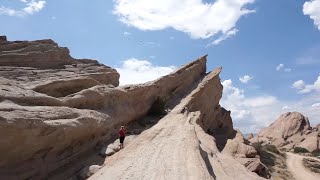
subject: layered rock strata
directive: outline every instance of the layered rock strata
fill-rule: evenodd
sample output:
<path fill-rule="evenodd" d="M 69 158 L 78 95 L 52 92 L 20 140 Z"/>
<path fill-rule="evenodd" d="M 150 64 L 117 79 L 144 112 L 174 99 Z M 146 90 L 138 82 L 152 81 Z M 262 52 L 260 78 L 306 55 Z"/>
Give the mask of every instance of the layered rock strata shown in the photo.
<path fill-rule="evenodd" d="M 102 178 L 115 179 L 125 177 L 137 179 L 152 179 L 152 177 L 202 179 L 253 179 L 260 179 L 257 175 L 246 168 L 228 153 L 219 153 L 229 147 L 227 141 L 236 137 L 237 133 L 233 128 L 230 112 L 219 106 L 219 101 L 222 95 L 222 87 L 219 76 L 221 69 L 206 74 L 206 55 L 182 67 L 170 74 L 154 81 L 138 85 L 130 85 L 118 87 L 119 75 L 115 70 L 91 60 L 77 60 L 72 58 L 66 48 L 61 48 L 51 40 L 30 41 L 9 41 L 4 37 L 0 37 L 0 133 L 1 137 L 0 144 L 0 179 L 46 179 L 55 177 L 66 178 L 73 174 L 62 174 L 70 165 L 75 172 L 87 167 L 80 159 L 89 152 L 94 152 L 96 145 L 102 141 L 110 142 L 117 138 L 117 130 L 119 126 L 141 121 L 145 116 L 161 114 L 168 112 L 156 125 L 138 135 L 131 141 L 129 146 L 107 159 L 106 165 L 99 170 L 92 178 Z"/>

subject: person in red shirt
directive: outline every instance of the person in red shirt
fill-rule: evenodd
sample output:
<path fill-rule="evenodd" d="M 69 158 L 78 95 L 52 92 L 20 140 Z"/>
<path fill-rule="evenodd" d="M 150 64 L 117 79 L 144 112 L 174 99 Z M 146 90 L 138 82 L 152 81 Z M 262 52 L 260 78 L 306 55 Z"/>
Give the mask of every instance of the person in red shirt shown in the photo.
<path fill-rule="evenodd" d="M 123 147 L 123 143 L 125 138 L 125 131 L 124 126 L 121 126 L 120 130 L 119 131 L 120 146 L 120 149 L 123 149 L 124 145 Z"/>

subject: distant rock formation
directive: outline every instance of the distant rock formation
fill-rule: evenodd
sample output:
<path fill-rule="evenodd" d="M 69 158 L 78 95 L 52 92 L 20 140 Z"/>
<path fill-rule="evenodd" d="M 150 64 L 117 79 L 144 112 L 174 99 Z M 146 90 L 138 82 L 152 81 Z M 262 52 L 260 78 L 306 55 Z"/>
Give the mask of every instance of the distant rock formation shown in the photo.
<path fill-rule="evenodd" d="M 206 74 L 206 55 L 182 67 L 170 74 L 148 83 L 137 85 L 118 86 L 119 82 L 119 75 L 114 69 L 100 64 L 96 61 L 87 59 L 81 60 L 73 59 L 66 48 L 61 48 L 51 40 L 29 41 L 8 41 L 3 35 L 0 39 L 0 122 L 0 179 L 44 179 L 48 178 L 65 179 L 71 177 L 76 172 L 81 172 L 81 177 L 86 177 L 95 172 L 92 179 L 117 179 L 124 177 L 140 179 L 147 175 L 151 179 L 158 177 L 165 177 L 172 179 L 187 177 L 198 179 L 260 179 L 253 171 L 264 177 L 263 172 L 267 171 L 256 155 L 255 149 L 242 137 L 241 133 L 234 130 L 230 113 L 218 104 L 222 94 L 222 87 L 219 76 L 221 68 Z M 103 142 L 113 142 L 117 137 L 117 128 L 121 125 L 127 125 L 134 122 L 139 122 L 148 115 L 161 116 L 157 124 L 137 135 L 131 140 L 130 145 L 107 159 L 108 167 L 97 165 L 89 166 L 79 159 L 84 159 L 91 153 L 109 154 L 108 148 L 96 149 L 97 145 Z M 245 158 L 251 158 L 248 162 Z"/>
<path fill-rule="evenodd" d="M 258 133 L 256 137 L 249 140 L 252 142 L 261 142 L 270 144 L 274 145 L 279 148 L 283 148 L 284 149 L 289 150 L 295 147 L 302 147 L 306 149 L 311 152 L 315 151 L 320 149 L 319 143 L 320 141 L 320 130 L 316 127 L 317 128 L 312 128 L 307 117 L 303 116 L 300 112 L 287 112 L 279 117 L 276 121 L 269 126 L 263 129 Z"/>

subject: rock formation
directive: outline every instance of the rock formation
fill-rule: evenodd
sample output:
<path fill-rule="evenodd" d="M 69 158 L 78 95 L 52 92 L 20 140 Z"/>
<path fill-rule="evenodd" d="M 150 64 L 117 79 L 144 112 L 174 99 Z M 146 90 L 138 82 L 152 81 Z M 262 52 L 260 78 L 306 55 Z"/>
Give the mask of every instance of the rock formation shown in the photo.
<path fill-rule="evenodd" d="M 0 179 L 40 179 L 49 178 L 58 179 L 71 177 L 76 172 L 81 170 L 81 177 L 86 177 L 97 171 L 91 178 L 96 179 L 117 179 L 127 177 L 131 179 L 177 178 L 188 179 L 262 179 L 253 172 L 264 171 L 253 147 L 249 146 L 240 133 L 234 130 L 230 112 L 219 106 L 219 101 L 222 95 L 222 87 L 219 76 L 221 68 L 206 74 L 206 55 L 182 67 L 170 74 L 148 83 L 137 85 L 118 86 L 119 75 L 115 70 L 91 60 L 77 60 L 72 58 L 66 48 L 61 48 L 51 40 L 30 41 L 9 41 L 2 36 L 0 42 L 0 136 Z M 103 167 L 85 164 L 83 160 L 91 153 L 102 154 L 98 144 L 106 142 L 113 142 L 117 137 L 117 128 L 121 125 L 129 125 L 134 122 L 141 122 L 148 117 L 158 116 L 160 120 L 154 122 L 155 125 L 132 138 L 130 144 L 120 151 L 100 163 Z M 253 158 L 256 164 L 247 161 L 243 163 L 246 158 Z M 108 148 L 104 148 L 103 154 L 107 153 Z"/>
<path fill-rule="evenodd" d="M 287 112 L 279 117 L 277 120 L 268 127 L 263 129 L 258 133 L 256 137 L 249 140 L 252 142 L 262 142 L 274 145 L 278 148 L 282 149 L 289 150 L 295 147 L 302 147 L 306 149 L 310 152 L 312 152 L 320 149 L 320 144 L 319 146 L 320 138 L 320 130 L 316 127 L 317 128 L 312 128 L 307 117 L 303 116 L 300 112 Z"/>

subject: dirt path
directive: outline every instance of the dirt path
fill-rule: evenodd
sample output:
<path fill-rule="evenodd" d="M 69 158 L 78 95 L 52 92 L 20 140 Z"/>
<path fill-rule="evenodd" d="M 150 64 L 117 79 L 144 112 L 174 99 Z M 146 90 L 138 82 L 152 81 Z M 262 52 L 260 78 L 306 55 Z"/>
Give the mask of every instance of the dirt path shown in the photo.
<path fill-rule="evenodd" d="M 297 180 L 319 180 L 320 178 L 320 174 L 317 174 L 310 171 L 306 169 L 303 165 L 302 161 L 304 157 L 296 154 L 291 153 L 287 153 L 287 165 L 289 170 Z"/>

